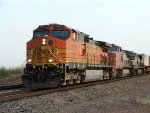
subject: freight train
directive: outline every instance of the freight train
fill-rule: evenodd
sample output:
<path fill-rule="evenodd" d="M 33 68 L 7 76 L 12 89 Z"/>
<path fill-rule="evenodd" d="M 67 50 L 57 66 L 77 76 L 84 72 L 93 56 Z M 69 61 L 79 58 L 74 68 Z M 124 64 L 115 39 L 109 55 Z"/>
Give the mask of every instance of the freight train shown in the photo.
<path fill-rule="evenodd" d="M 149 56 L 144 54 L 139 54 L 132 51 L 124 50 L 119 46 L 114 44 L 110 44 L 106 42 L 93 40 L 88 34 L 79 31 L 75 29 L 69 27 L 65 25 L 55 24 L 51 24 L 47 25 L 41 25 L 33 31 L 33 38 L 27 42 L 27 54 L 26 58 L 27 62 L 24 70 L 24 74 L 22 76 L 22 81 L 25 87 L 33 89 L 44 88 L 51 88 L 64 85 L 77 84 L 86 82 L 103 80 L 114 79 L 121 77 L 130 76 L 141 74 L 145 72 L 149 72 Z"/>

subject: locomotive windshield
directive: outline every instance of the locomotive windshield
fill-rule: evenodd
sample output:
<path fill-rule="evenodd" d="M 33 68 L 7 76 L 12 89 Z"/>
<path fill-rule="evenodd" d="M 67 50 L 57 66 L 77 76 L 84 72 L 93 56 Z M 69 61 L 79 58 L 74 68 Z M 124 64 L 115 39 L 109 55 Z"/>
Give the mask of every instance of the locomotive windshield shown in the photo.
<path fill-rule="evenodd" d="M 48 31 L 34 31 L 33 38 L 37 38 L 41 36 L 45 36 L 48 35 Z"/>
<path fill-rule="evenodd" d="M 54 31 L 50 31 L 50 35 L 53 37 L 65 40 L 66 39 L 69 37 L 69 31 L 67 30 L 52 30 Z"/>

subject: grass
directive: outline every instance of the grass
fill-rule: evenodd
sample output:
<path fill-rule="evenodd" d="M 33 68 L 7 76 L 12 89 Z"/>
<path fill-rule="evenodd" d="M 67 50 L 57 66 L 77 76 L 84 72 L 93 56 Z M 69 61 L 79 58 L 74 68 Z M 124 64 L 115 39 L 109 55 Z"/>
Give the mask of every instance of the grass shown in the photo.
<path fill-rule="evenodd" d="M 13 75 L 19 75 L 23 74 L 23 67 L 21 66 L 16 67 L 12 67 L 6 68 L 8 67 L 1 66 L 0 69 L 0 78 L 3 77 Z"/>

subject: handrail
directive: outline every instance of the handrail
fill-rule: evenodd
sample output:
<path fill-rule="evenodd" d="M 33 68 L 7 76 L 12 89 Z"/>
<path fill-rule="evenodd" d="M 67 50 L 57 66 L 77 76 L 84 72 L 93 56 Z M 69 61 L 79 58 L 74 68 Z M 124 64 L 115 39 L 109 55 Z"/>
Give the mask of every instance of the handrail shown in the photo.
<path fill-rule="evenodd" d="M 26 60 L 22 63 L 22 67 L 23 66 L 25 65 L 25 61 L 26 63 L 32 54 L 32 50 L 29 56 L 28 56 Z"/>
<path fill-rule="evenodd" d="M 51 49 L 50 52 L 51 53 L 61 64 L 65 64 L 61 58 L 57 55 L 57 57 L 52 51 Z M 61 61 L 62 62 L 60 62 L 60 61 Z"/>

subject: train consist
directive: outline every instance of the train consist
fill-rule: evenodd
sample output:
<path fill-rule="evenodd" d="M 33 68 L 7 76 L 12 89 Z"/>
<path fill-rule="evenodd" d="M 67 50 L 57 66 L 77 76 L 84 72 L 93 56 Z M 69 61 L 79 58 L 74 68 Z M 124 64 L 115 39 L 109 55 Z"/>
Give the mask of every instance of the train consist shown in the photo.
<path fill-rule="evenodd" d="M 96 41 L 89 37 L 89 35 L 79 31 L 71 28 L 64 25 L 56 24 L 50 24 L 48 25 L 41 25 L 33 31 L 33 38 L 27 42 L 27 61 L 26 66 L 24 70 L 24 74 L 22 76 L 22 81 L 24 85 L 28 88 L 35 89 L 40 88 L 55 87 L 63 85 L 76 84 L 93 81 L 112 79 L 122 77 L 135 75 L 142 74 L 145 72 L 149 72 L 149 61 L 150 57 L 148 55 L 135 53 L 135 52 L 124 50 L 119 46 L 105 42 L 100 41 Z"/>

